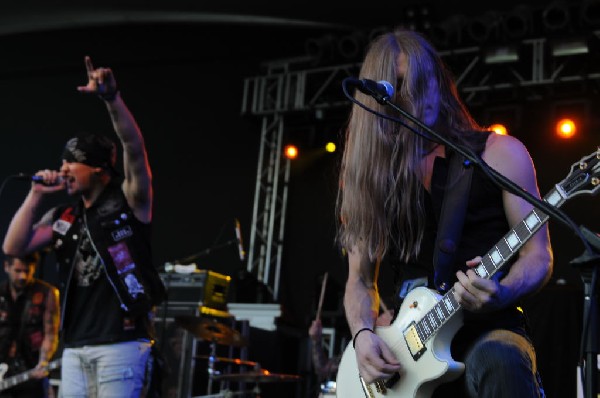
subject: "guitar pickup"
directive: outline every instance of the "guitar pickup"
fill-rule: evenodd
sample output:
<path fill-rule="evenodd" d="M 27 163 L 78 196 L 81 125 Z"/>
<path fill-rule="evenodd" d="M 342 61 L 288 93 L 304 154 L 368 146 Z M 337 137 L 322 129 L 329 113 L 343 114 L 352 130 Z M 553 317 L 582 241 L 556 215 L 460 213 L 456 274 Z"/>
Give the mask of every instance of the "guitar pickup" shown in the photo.
<path fill-rule="evenodd" d="M 414 360 L 418 360 L 422 356 L 426 349 L 418 334 L 415 322 L 414 321 L 403 331 L 404 338 L 407 345 L 409 351 Z"/>

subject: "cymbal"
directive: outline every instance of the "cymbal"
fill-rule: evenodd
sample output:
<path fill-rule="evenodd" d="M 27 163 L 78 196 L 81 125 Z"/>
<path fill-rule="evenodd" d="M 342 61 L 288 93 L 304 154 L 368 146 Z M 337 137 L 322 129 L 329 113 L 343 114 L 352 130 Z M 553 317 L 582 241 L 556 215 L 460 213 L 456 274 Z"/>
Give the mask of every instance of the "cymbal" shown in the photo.
<path fill-rule="evenodd" d="M 251 366 L 253 367 L 258 365 L 258 363 L 256 362 L 248 361 L 235 358 L 217 357 L 215 357 L 215 362 L 219 362 L 230 363 L 243 366 Z M 197 359 L 209 359 L 209 356 L 205 355 L 199 355 L 192 358 Z"/>
<path fill-rule="evenodd" d="M 297 375 L 272 373 L 263 369 L 263 370 L 245 373 L 229 374 L 222 374 L 214 375 L 212 379 L 219 381 L 245 382 L 252 383 L 282 382 L 300 381 L 300 376 Z"/>
<path fill-rule="evenodd" d="M 214 319 L 194 316 L 176 316 L 175 320 L 177 324 L 193 334 L 197 338 L 223 345 L 239 346 L 245 346 L 247 343 L 238 331 L 234 330 L 222 323 L 218 322 Z"/>

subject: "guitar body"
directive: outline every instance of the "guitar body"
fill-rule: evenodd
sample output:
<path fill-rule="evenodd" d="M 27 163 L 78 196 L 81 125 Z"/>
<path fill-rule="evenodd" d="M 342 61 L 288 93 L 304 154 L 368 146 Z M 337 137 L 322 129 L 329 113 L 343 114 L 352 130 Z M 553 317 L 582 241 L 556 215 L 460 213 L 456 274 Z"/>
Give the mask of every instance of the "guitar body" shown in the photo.
<path fill-rule="evenodd" d="M 453 380 L 459 377 L 464 370 L 464 364 L 453 360 L 450 351 L 450 344 L 455 334 L 462 325 L 462 314 L 458 313 L 449 319 L 425 345 L 426 349 L 418 359 L 414 359 L 409 350 L 404 337 L 404 332 L 411 322 L 421 319 L 440 300 L 441 296 L 433 290 L 421 286 L 411 291 L 403 302 L 396 320 L 390 326 L 376 327 L 375 332 L 387 345 L 394 353 L 404 368 L 400 373 L 400 379 L 383 394 L 376 391 L 375 385 L 370 385 L 373 397 L 400 398 L 429 398 L 439 384 Z M 350 343 L 343 353 L 336 379 L 336 393 L 338 398 L 369 398 L 369 394 L 364 392 L 359 375 L 355 352 Z"/>

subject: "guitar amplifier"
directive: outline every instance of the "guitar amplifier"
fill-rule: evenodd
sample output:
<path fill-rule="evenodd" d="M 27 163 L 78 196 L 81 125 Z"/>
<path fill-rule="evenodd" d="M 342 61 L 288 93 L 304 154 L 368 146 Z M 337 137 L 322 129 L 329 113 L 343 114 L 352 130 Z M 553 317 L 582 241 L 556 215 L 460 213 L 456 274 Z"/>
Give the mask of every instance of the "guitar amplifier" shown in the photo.
<path fill-rule="evenodd" d="M 212 310 L 223 311 L 227 311 L 227 299 L 231 278 L 232 277 L 208 270 L 198 270 L 189 274 L 171 273 L 161 273 L 160 276 L 167 290 L 167 299 L 170 306 L 188 306 L 197 307 L 203 312 Z"/>

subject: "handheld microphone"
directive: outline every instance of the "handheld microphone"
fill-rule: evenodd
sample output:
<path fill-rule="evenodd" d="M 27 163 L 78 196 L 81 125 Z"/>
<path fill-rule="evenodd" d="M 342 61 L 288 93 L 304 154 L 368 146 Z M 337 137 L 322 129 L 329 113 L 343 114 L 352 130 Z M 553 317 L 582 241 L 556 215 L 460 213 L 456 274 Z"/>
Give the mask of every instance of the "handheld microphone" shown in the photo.
<path fill-rule="evenodd" d="M 384 80 L 381 80 L 377 82 L 369 79 L 359 79 L 351 77 L 345 79 L 346 83 L 356 88 L 363 93 L 374 97 L 377 102 L 381 104 L 385 104 L 394 94 L 394 86 L 390 83 Z"/>
<path fill-rule="evenodd" d="M 245 253 L 242 240 L 240 224 L 238 219 L 235 219 L 235 231 L 238 248 L 238 250 L 240 261 L 244 261 L 245 257 Z"/>
<path fill-rule="evenodd" d="M 30 181 L 34 183 L 42 184 L 50 186 L 53 186 L 62 184 L 63 180 L 62 176 L 58 176 L 56 180 L 53 184 L 48 184 L 44 183 L 44 180 L 42 176 L 23 173 L 20 173 L 15 177 L 20 180 Z"/>

